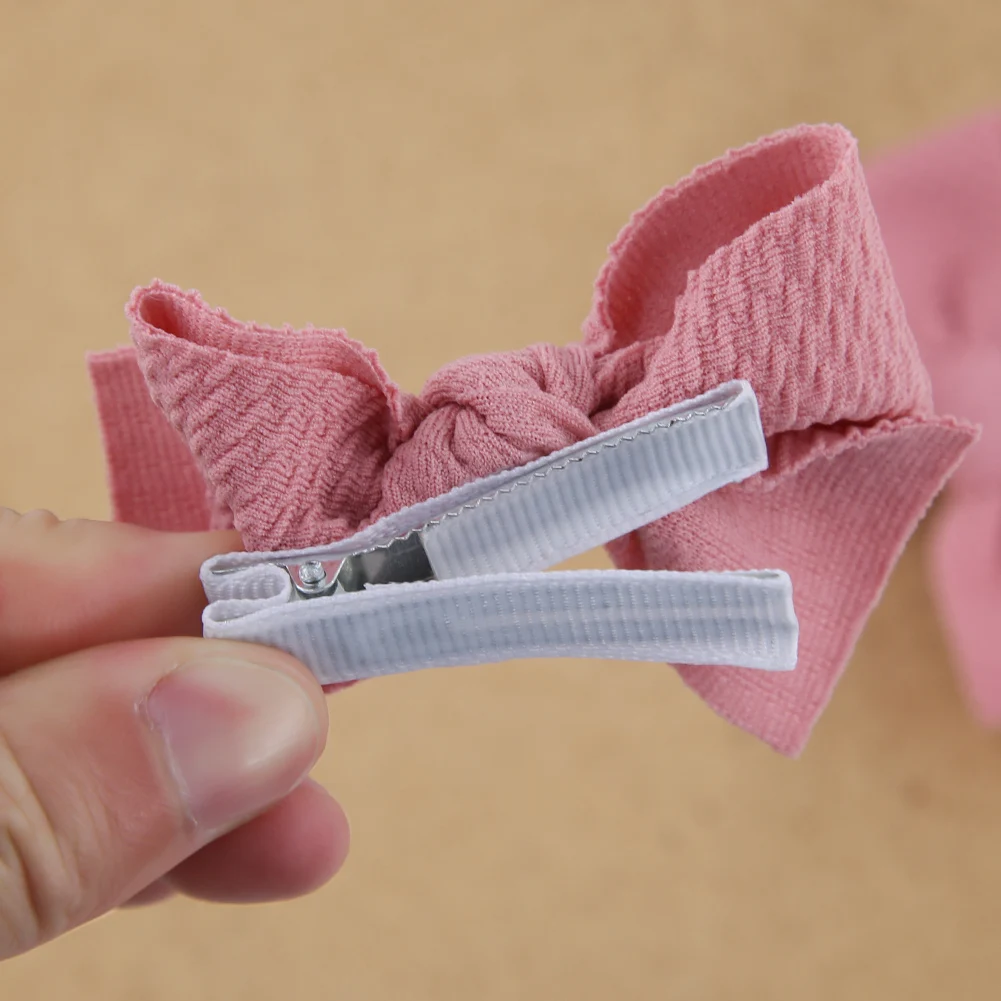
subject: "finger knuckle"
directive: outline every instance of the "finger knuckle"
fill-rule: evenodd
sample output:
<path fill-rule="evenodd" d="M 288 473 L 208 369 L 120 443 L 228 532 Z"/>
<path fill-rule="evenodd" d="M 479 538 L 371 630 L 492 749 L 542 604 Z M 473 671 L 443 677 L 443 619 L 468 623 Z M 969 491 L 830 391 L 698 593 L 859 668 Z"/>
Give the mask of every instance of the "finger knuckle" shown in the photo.
<path fill-rule="evenodd" d="M 31 539 L 37 535 L 51 532 L 59 526 L 60 522 L 56 515 L 49 510 L 41 509 L 35 509 L 22 513 L 10 508 L 0 507 L 0 531 L 8 538 L 16 539 L 26 536 Z"/>
<path fill-rule="evenodd" d="M 51 510 L 38 508 L 30 510 L 21 515 L 19 520 L 22 526 L 43 529 L 53 528 L 59 524 L 59 519 Z"/>
<path fill-rule="evenodd" d="M 80 910 L 83 897 L 78 865 L 63 845 L 44 805 L 2 733 L 0 733 L 0 955 L 22 951 L 58 935 L 71 926 Z"/>

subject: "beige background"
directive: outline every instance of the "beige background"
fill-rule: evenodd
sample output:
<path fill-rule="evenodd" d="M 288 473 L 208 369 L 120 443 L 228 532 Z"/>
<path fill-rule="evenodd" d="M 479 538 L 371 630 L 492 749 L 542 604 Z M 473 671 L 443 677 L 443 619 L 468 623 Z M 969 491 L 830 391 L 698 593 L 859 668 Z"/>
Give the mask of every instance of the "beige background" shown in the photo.
<path fill-rule="evenodd" d="M 81 356 L 125 339 L 122 305 L 132 287 L 155 276 L 200 289 L 210 301 L 259 322 L 340 325 L 379 349 L 389 370 L 410 389 L 454 355 L 575 337 L 606 245 L 635 206 L 703 160 L 772 129 L 804 120 L 842 120 L 860 136 L 865 154 L 1001 97 L 1001 6 L 994 0 L 719 0 L 471 3 L 467 0 L 316 2 L 0 0 L 0 295 L 4 311 L 0 365 L 0 501 L 20 509 L 49 506 L 62 515 L 106 515 L 102 460 Z M 430 673 L 364 686 L 331 702 L 334 736 L 318 771 L 352 814 L 356 848 L 344 874 L 308 901 L 245 910 L 180 902 L 140 913 L 119 913 L 0 969 L 3 999 L 571 999 L 997 998 L 1001 981 L 1001 744 L 965 718 L 922 579 L 920 537 L 907 553 L 805 758 L 787 762 L 714 718 L 661 667 L 539 663 Z"/>

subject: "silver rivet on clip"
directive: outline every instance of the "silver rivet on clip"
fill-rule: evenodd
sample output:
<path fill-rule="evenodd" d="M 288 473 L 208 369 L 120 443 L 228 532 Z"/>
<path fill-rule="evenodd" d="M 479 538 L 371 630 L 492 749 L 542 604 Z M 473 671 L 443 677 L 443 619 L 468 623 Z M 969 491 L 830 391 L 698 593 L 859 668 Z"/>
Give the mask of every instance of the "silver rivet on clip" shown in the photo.
<path fill-rule="evenodd" d="M 299 569 L 299 578 L 301 583 L 307 587 L 316 587 L 323 584 L 326 578 L 326 571 L 320 562 L 316 561 L 311 561 L 301 565 Z"/>
<path fill-rule="evenodd" d="M 336 587 L 336 579 L 332 581 L 328 579 L 324 566 L 318 561 L 308 561 L 296 567 L 280 564 L 289 575 L 293 588 L 293 597 L 306 598 L 323 597 L 332 594 Z"/>

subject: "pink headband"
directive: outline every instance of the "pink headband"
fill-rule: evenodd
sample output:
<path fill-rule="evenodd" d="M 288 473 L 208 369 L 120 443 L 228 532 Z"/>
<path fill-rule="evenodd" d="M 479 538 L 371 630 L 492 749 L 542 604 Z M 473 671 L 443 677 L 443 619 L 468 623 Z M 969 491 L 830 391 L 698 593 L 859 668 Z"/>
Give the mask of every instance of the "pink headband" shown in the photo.
<path fill-rule="evenodd" d="M 778 567 L 791 574 L 800 624 L 799 668 L 785 675 L 716 667 L 682 667 L 683 678 L 721 715 L 790 755 L 802 749 L 908 536 L 975 436 L 971 428 L 934 414 L 928 378 L 910 335 L 870 203 L 853 138 L 839 126 L 795 128 L 731 153 L 656 196 L 622 231 L 599 275 L 582 342 L 459 359 L 433 376 L 418 397 L 393 385 L 373 352 L 333 329 L 275 330 L 237 322 L 191 293 L 159 282 L 135 292 L 127 308 L 135 345 L 91 360 L 117 518 L 171 530 L 234 524 L 252 549 L 294 548 L 336 540 L 388 513 L 478 477 L 528 461 L 733 379 L 748 379 L 758 396 L 771 458 L 768 472 L 717 492 L 608 546 L 619 567 L 690 570 Z"/>
<path fill-rule="evenodd" d="M 1001 115 L 994 114 L 971 121 L 882 159 L 867 171 L 883 231 L 911 323 L 933 381 L 936 400 L 948 410 L 955 408 L 983 425 L 982 437 L 957 473 L 940 521 L 935 524 L 930 556 L 930 582 L 952 646 L 971 708 L 984 723 L 1001 725 L 1001 657 L 998 653 L 997 618 L 1001 608 Z"/>

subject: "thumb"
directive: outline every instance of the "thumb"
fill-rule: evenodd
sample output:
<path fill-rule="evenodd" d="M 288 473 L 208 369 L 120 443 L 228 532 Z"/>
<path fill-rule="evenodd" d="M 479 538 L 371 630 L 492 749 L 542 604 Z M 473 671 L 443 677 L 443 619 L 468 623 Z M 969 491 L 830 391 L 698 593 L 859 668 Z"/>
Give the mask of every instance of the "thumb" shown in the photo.
<path fill-rule="evenodd" d="M 128 642 L 81 651 L 0 680 L 0 959 L 26 950 L 120 904 L 216 837 L 262 811 L 289 793 L 306 775 L 322 750 L 328 721 L 321 690 L 305 669 L 280 652 L 243 644 L 182 638 Z"/>

